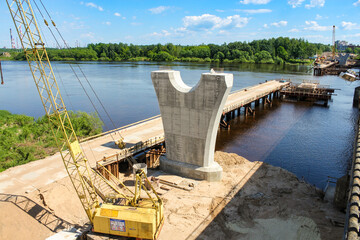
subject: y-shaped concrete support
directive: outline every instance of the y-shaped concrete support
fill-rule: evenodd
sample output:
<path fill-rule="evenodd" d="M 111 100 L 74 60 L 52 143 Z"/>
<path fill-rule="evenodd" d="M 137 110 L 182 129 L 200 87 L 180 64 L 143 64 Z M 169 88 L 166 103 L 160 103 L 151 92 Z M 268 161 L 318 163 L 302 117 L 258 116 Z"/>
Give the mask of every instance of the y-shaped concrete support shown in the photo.
<path fill-rule="evenodd" d="M 196 86 L 192 88 L 186 85 L 182 80 L 179 71 L 167 70 L 153 71 L 151 75 L 154 87 L 157 95 L 165 133 L 166 151 L 166 157 L 160 158 L 160 165 L 163 170 L 188 177 L 199 179 L 204 179 L 210 181 L 221 181 L 222 169 L 218 163 L 214 162 L 214 153 L 217 134 L 221 114 L 231 88 L 233 83 L 233 75 L 222 73 L 203 73 L 199 82 Z"/>

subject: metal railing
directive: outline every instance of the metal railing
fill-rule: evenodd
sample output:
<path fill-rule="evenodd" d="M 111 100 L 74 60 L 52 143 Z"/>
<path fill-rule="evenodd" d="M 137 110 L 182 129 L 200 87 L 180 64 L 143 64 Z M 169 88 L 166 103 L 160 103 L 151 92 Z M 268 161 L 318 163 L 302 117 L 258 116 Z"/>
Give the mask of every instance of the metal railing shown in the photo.
<path fill-rule="evenodd" d="M 80 142 L 83 142 L 96 138 L 109 134 L 114 133 L 129 127 L 141 124 L 142 123 L 153 120 L 160 117 L 160 115 L 156 115 L 156 116 L 151 117 L 134 123 L 111 130 L 95 135 L 85 138 L 81 139 Z"/>
<path fill-rule="evenodd" d="M 166 138 L 162 135 L 163 136 L 159 136 L 151 138 L 143 142 L 136 143 L 136 144 L 130 147 L 120 150 L 116 153 L 112 155 L 108 156 L 106 156 L 102 159 L 98 161 L 97 160 L 97 164 L 109 164 L 113 162 L 119 161 L 126 158 L 131 156 L 137 153 L 164 142 Z"/>

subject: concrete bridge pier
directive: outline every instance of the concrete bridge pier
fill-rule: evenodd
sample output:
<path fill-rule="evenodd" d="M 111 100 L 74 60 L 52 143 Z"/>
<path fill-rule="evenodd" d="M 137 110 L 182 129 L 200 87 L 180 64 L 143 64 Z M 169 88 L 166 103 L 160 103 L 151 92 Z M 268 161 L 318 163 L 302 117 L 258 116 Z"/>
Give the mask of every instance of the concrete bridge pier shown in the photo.
<path fill-rule="evenodd" d="M 166 147 L 166 156 L 160 158 L 160 167 L 165 171 L 196 179 L 202 179 L 210 181 L 217 181 L 221 180 L 222 174 L 222 169 L 220 165 L 214 161 L 214 155 L 216 138 L 221 115 L 230 90 L 233 84 L 233 75 L 224 73 L 203 73 L 199 82 L 196 86 L 192 88 L 186 85 L 182 80 L 179 71 L 167 70 L 153 71 L 151 75 L 154 87 L 157 95 L 164 128 Z"/>

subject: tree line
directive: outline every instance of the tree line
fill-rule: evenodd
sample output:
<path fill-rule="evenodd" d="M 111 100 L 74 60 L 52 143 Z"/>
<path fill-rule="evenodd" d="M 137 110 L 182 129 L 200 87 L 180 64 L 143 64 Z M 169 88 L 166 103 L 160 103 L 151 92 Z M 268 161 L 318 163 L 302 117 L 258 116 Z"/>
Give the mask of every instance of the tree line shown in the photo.
<path fill-rule="evenodd" d="M 220 45 L 214 44 L 203 44 L 195 46 L 189 46 L 175 45 L 171 43 L 165 44 L 141 45 L 137 45 L 121 43 L 103 43 L 89 44 L 84 48 L 56 49 L 48 49 L 48 53 L 50 60 L 55 61 L 67 60 L 86 61 L 173 61 L 196 62 L 223 62 L 254 63 L 281 63 L 285 62 L 304 63 L 308 62 L 307 59 L 323 52 L 331 51 L 331 46 L 318 43 L 310 43 L 303 39 L 297 39 L 285 37 L 258 40 L 254 40 L 250 42 L 239 42 L 225 43 Z M 25 54 L 21 53 L 14 57 L 17 60 L 25 60 Z"/>

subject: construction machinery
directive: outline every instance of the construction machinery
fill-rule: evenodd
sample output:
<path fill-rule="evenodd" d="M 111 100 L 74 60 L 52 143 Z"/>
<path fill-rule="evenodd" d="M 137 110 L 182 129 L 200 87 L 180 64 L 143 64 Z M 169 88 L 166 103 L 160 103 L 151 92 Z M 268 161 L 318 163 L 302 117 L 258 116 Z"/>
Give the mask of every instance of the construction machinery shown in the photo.
<path fill-rule="evenodd" d="M 125 195 L 117 184 L 112 184 L 102 177 L 98 177 L 96 181 L 104 182 L 113 188 L 117 194 L 110 196 L 104 196 L 95 185 L 94 171 L 91 167 L 82 149 L 72 125 L 70 118 L 59 89 L 39 28 L 34 12 L 29 0 L 6 0 L 7 4 L 33 77 L 36 86 L 43 106 L 51 127 L 65 167 L 75 189 L 81 203 L 89 219 L 93 226 L 93 231 L 96 232 L 114 235 L 147 239 L 156 239 L 159 233 L 164 220 L 163 207 L 163 203 L 156 192 L 152 187 L 149 191 L 143 186 L 143 181 L 148 181 L 144 172 L 140 170 L 136 175 L 135 189 L 134 194 L 131 190 L 129 195 Z M 141 190 L 145 191 L 147 198 L 141 197 Z M 49 27 L 48 23 L 43 16 L 45 25 Z M 41 13 L 35 0 L 34 2 L 40 13 Z M 55 23 L 51 20 L 52 25 L 56 27 Z M 45 8 L 43 4 L 40 0 L 41 5 Z"/>

